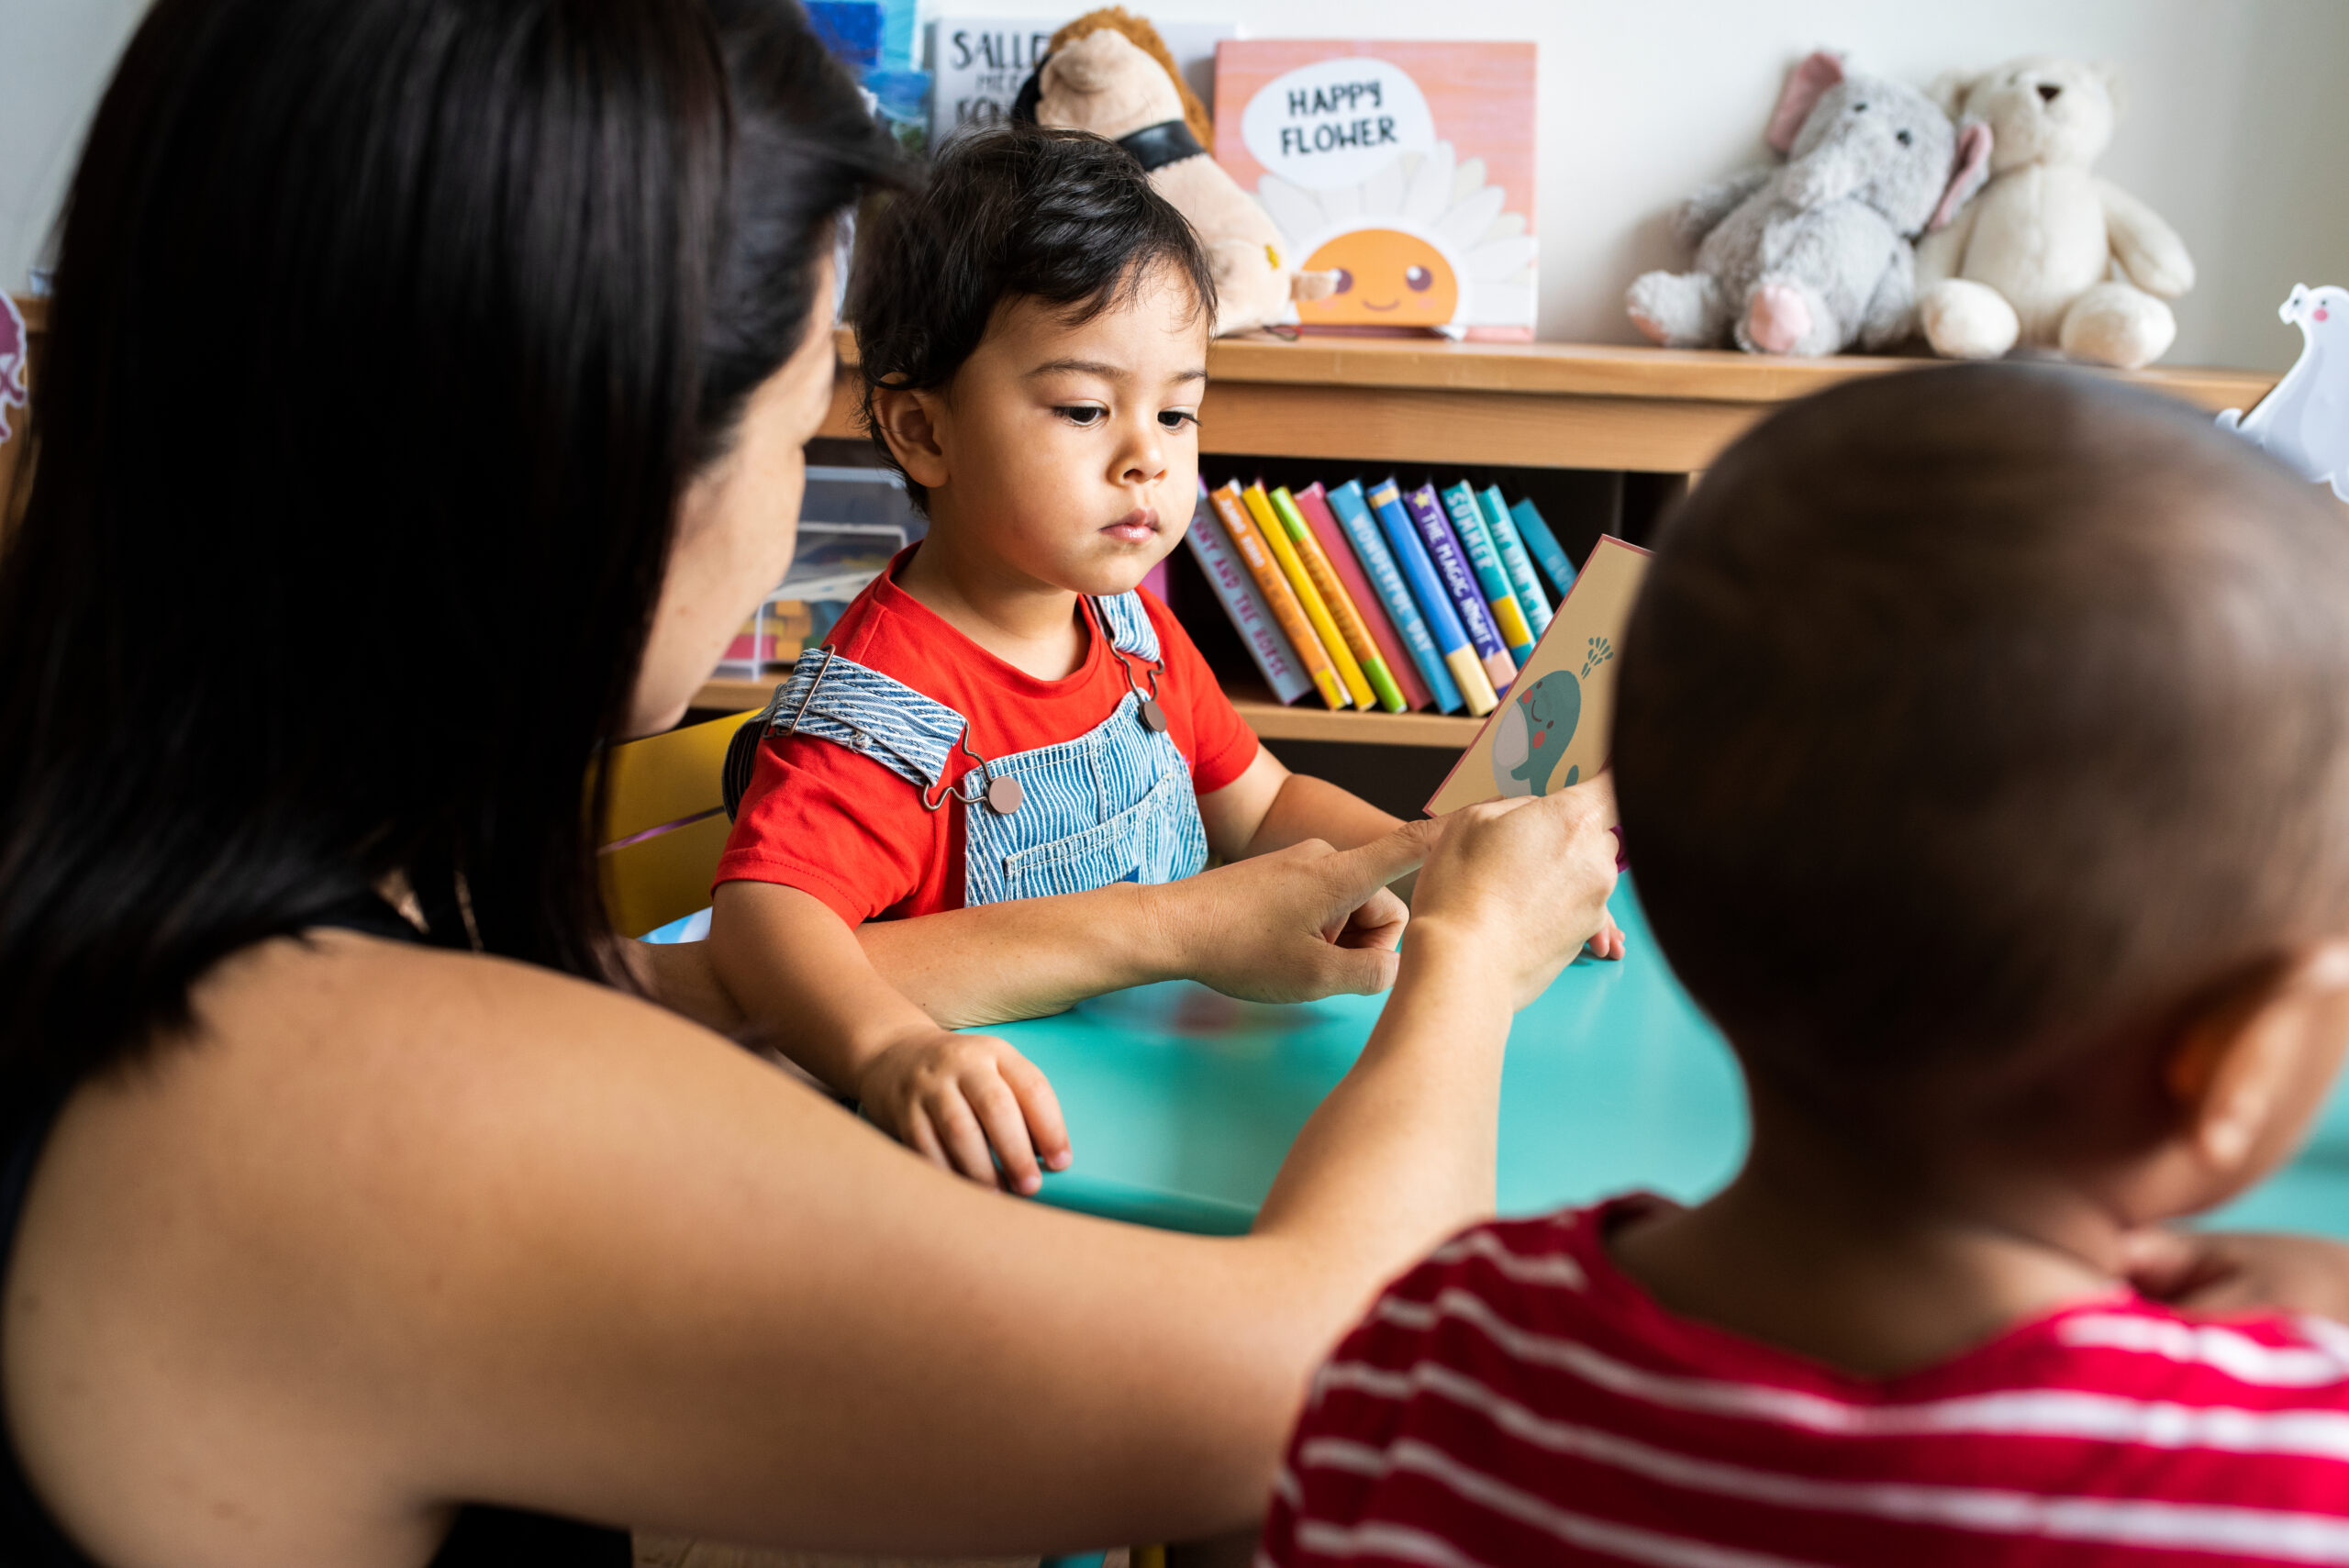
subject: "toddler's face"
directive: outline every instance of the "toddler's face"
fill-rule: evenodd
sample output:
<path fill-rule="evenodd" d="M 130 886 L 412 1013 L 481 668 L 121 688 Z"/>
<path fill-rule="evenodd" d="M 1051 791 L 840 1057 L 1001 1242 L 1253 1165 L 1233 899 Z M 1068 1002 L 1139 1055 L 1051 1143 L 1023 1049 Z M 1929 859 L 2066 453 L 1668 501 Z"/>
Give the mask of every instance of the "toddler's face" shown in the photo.
<path fill-rule="evenodd" d="M 1181 281 L 1163 269 L 1144 278 L 1131 299 L 1074 327 L 1038 302 L 1019 299 L 1005 306 L 951 384 L 938 434 L 947 478 L 930 494 L 933 525 L 1031 582 L 1092 595 L 1129 592 L 1180 539 L 1196 505 L 1198 404 L 1204 392 L 1208 322 Z"/>

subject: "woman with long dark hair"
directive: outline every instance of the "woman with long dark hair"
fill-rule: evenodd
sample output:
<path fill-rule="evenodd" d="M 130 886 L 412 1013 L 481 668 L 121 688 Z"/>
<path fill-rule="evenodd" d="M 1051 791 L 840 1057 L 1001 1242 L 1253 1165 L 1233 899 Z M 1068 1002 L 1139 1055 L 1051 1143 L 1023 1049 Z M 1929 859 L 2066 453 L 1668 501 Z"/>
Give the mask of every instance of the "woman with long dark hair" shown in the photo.
<path fill-rule="evenodd" d="M 1364 1061 L 1308 1126 L 1250 1238 L 1217 1241 L 1137 1230 L 1002 1199 L 936 1172 L 711 1030 L 725 1009 L 691 959 L 617 940 L 598 903 L 591 837 L 598 745 L 674 722 L 726 639 L 789 560 L 805 442 L 828 406 L 833 220 L 895 162 L 790 0 L 159 0 L 127 52 L 91 130 L 60 241 L 30 511 L 0 561 L 0 1560 L 49 1564 L 624 1562 L 626 1525 L 747 1540 L 907 1550 L 1028 1549 L 1227 1528 L 1258 1508 L 1307 1368 L 1383 1275 L 1489 1203 L 1499 1055 L 1509 1012 L 1594 930 L 1612 873 L 1602 802 L 1583 793 L 1462 820 L 1434 850 L 1404 955 L 1323 940 L 1427 849 L 1423 828 L 1343 856 L 1305 846 L 1181 884 L 938 917 L 874 937 L 875 961 L 941 1016 L 978 1018 L 1175 972 L 1267 995 L 1396 985 Z"/>

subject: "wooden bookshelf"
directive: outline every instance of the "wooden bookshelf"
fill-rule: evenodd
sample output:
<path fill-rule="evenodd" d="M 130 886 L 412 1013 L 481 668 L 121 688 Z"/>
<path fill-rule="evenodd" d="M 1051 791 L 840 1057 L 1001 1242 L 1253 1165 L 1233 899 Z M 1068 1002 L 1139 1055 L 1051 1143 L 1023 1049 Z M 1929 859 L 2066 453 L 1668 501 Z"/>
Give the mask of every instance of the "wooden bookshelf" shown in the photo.
<path fill-rule="evenodd" d="M 1614 345 L 1459 343 L 1418 339 L 1313 338 L 1297 341 L 1254 336 L 1213 342 L 1208 352 L 1210 388 L 1202 406 L 1200 447 L 1205 455 L 1275 455 L 1353 463 L 1448 463 L 1688 474 L 1706 469 L 1720 450 L 1775 406 L 1847 380 L 1943 364 L 1944 361 L 1855 355 L 1801 361 L 1718 350 L 1672 350 Z M 1277 705 L 1260 688 L 1233 694 L 1241 713 L 1264 739 L 1456 748 L 1467 743 L 1481 721 L 1424 713 L 1392 715 Z M 2277 381 L 2269 373 L 2166 366 L 2134 373 L 2096 372 L 2169 395 L 2210 413 L 2252 406 Z M 840 334 L 843 369 L 822 434 L 859 439 L 852 341 Z M 713 681 L 699 706 L 743 707 L 763 704 L 772 684 Z"/>
<path fill-rule="evenodd" d="M 1260 738 L 1275 740 L 1332 741 L 1458 748 L 1465 745 L 1483 721 L 1475 718 L 1430 713 L 1388 714 L 1328 710 L 1317 703 L 1289 706 L 1277 704 L 1264 687 L 1237 686 L 1230 694 L 1236 709 Z M 732 713 L 764 707 L 781 676 L 771 679 L 715 678 L 701 687 L 694 702 L 695 708 Z"/>
<path fill-rule="evenodd" d="M 1361 463 L 1450 463 L 1686 474 L 1703 470 L 1728 443 L 1775 406 L 1855 377 L 1887 374 L 1942 361 L 1859 355 L 1811 360 L 1609 345 L 1452 343 L 1431 339 L 1319 337 L 1293 342 L 1262 335 L 1213 342 L 1208 352 L 1210 388 L 1202 407 L 1201 450 L 1209 455 L 1268 455 Z M 1261 689 L 1235 691 L 1235 705 L 1265 739 L 1439 747 L 1464 745 L 1479 721 L 1437 715 L 1331 712 L 1316 706 L 1281 706 Z M 2165 366 L 2137 373 L 2098 372 L 2176 397 L 2208 412 L 2254 406 L 2277 378 L 2266 373 Z M 853 339 L 844 330 L 835 337 L 842 365 L 821 435 L 859 439 Z M 763 706 L 774 683 L 723 679 L 702 687 L 696 706 L 730 712 Z M 0 444 L 0 530 L 22 506 L 23 415 L 17 414 L 17 439 Z M 46 334 L 46 301 L 20 298 L 37 356 Z"/>
<path fill-rule="evenodd" d="M 1946 363 L 1930 359 L 1860 356 L 1795 360 L 1718 350 L 1672 350 L 1613 345 L 1463 343 L 1397 339 L 1310 339 L 1295 342 L 1253 335 L 1210 344 L 1210 389 L 1201 407 L 1201 450 L 1209 454 L 1266 454 L 1348 462 L 1463 463 L 1686 473 L 1704 469 L 1721 450 L 1773 407 L 1844 381 Z M 2277 379 L 2268 373 L 2158 365 L 2143 372 L 2095 372 L 2167 394 L 2210 412 L 2252 406 Z M 821 434 L 859 439 L 856 379 L 843 373 Z M 843 371 L 853 364 L 853 347 L 841 334 Z"/>
<path fill-rule="evenodd" d="M 1286 706 L 1275 702 L 1264 687 L 1238 687 L 1230 693 L 1235 708 L 1259 738 L 1271 740 L 1326 741 L 1459 749 L 1464 747 L 1485 722 L 1480 718 L 1428 712 L 1386 713 L 1326 709 L 1315 699 Z"/>
<path fill-rule="evenodd" d="M 779 675 L 774 679 L 713 678 L 700 688 L 693 703 L 695 708 L 736 712 L 764 707 L 783 676 Z"/>

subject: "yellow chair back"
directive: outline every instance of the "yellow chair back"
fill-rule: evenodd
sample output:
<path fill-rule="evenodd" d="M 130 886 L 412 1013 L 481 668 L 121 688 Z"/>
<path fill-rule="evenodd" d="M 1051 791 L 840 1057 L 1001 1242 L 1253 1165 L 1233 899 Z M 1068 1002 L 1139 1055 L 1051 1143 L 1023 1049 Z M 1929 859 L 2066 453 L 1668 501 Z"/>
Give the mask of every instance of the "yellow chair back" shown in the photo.
<path fill-rule="evenodd" d="M 608 787 L 600 862 L 604 895 L 615 930 L 637 937 L 708 905 L 711 878 L 730 827 L 723 806 L 721 774 L 729 742 L 755 709 L 615 746 L 607 751 Z"/>

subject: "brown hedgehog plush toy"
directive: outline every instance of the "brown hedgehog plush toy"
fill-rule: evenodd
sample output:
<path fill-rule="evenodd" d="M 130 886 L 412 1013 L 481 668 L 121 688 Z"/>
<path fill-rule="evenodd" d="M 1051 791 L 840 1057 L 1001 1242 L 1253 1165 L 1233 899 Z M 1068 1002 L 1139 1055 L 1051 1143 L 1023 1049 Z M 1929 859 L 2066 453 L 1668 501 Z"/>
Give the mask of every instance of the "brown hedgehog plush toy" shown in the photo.
<path fill-rule="evenodd" d="M 1050 51 L 1024 89 L 1013 112 L 1047 126 L 1087 130 L 1121 143 L 1141 161 L 1157 190 L 1190 221 L 1206 249 L 1218 288 L 1214 334 L 1225 336 L 1293 318 L 1292 300 L 1325 298 L 1335 287 L 1335 272 L 1300 272 L 1286 251 L 1286 241 L 1267 214 L 1206 153 L 1214 131 L 1206 109 L 1182 80 L 1170 51 L 1149 22 L 1115 6 L 1078 17 L 1053 34 Z"/>

